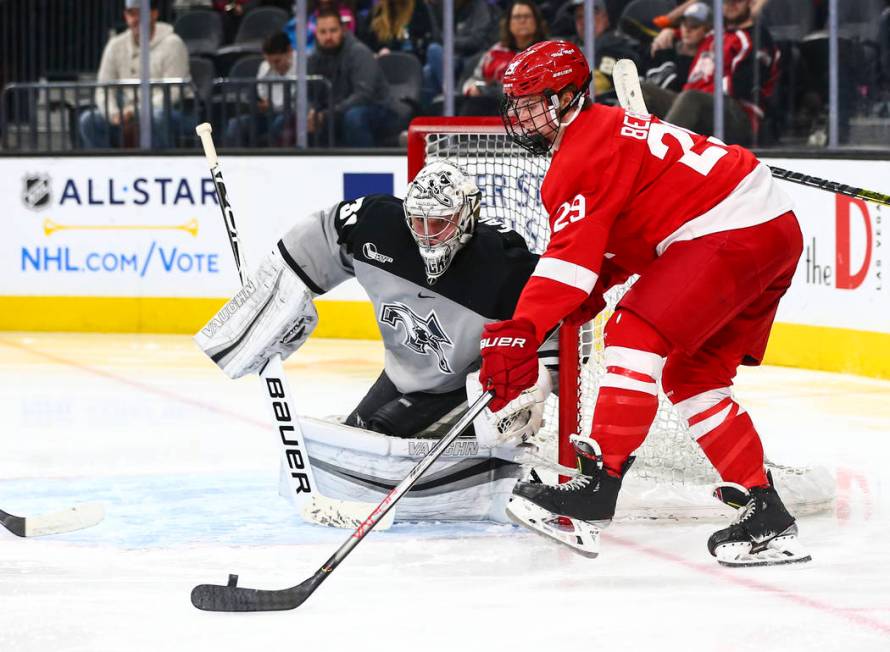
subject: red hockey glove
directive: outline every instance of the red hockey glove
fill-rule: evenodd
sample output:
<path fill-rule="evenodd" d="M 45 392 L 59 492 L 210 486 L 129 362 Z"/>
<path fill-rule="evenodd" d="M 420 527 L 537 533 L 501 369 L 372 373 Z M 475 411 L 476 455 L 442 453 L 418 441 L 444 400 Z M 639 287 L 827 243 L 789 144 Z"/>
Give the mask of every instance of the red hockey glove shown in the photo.
<path fill-rule="evenodd" d="M 488 407 L 493 412 L 498 411 L 522 392 L 536 382 L 538 374 L 537 344 L 534 326 L 529 320 L 523 318 L 489 324 L 483 330 L 481 342 L 482 365 L 480 372 L 480 380 L 483 388 L 494 392 L 494 397 Z"/>

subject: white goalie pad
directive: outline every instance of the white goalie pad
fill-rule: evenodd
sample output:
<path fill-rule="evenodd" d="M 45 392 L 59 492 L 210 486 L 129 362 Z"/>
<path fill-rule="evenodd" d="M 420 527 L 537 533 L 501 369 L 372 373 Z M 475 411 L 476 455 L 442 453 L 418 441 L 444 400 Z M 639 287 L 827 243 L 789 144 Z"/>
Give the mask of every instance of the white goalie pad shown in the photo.
<path fill-rule="evenodd" d="M 242 288 L 194 337 L 200 349 L 232 379 L 259 371 L 272 355 L 279 354 L 285 359 L 306 341 L 318 322 L 318 316 L 309 291 L 301 280 L 284 262 L 277 250 L 265 258 L 257 269 L 250 275 Z"/>
<path fill-rule="evenodd" d="M 393 508 L 395 521 L 472 521 L 485 520 L 507 523 L 505 507 L 516 482 L 524 472 L 517 460 L 523 451 L 508 447 L 484 449 L 472 438 L 460 438 L 453 442 L 407 494 Z M 380 502 L 391 489 L 400 482 L 430 449 L 436 443 L 436 439 L 398 438 L 343 425 L 329 420 L 299 417 L 317 488 L 328 502 L 339 500 L 369 504 L 371 508 Z M 287 485 L 286 470 L 282 470 L 278 492 L 287 498 L 291 495 Z"/>
<path fill-rule="evenodd" d="M 538 379 L 534 385 L 526 390 L 496 413 L 486 408 L 473 422 L 476 438 L 480 445 L 487 448 L 505 445 L 516 446 L 535 434 L 541 426 L 543 419 L 544 405 L 552 391 L 550 372 L 539 359 Z M 466 378 L 466 390 L 469 404 L 474 403 L 483 393 L 478 372 L 471 372 Z"/>

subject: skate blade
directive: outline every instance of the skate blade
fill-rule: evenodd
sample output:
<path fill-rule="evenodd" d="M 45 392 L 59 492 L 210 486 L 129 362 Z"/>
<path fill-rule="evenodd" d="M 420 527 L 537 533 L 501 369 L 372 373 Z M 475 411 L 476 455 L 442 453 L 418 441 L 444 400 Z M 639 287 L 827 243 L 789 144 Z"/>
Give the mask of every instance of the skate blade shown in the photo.
<path fill-rule="evenodd" d="M 813 558 L 804 548 L 797 537 L 797 529 L 793 524 L 785 533 L 778 535 L 765 544 L 756 545 L 749 542 L 732 543 L 719 546 L 715 551 L 718 563 L 727 567 L 740 567 L 771 566 L 811 562 Z"/>
<path fill-rule="evenodd" d="M 510 499 L 505 510 L 508 517 L 515 523 L 567 546 L 577 553 L 588 558 L 596 558 L 599 553 L 599 533 L 609 523 L 605 521 L 588 522 L 557 515 L 540 507 L 520 496 L 513 495 Z"/>

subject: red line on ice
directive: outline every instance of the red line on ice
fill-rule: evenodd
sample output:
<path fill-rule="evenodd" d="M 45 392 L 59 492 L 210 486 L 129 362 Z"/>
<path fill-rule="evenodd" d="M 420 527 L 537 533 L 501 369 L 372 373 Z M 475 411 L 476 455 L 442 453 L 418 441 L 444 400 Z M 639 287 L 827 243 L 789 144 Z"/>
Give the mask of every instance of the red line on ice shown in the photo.
<path fill-rule="evenodd" d="M 837 607 L 827 603 L 779 588 L 742 575 L 745 569 L 728 570 L 716 565 L 712 566 L 691 561 L 665 551 L 653 548 L 610 534 L 602 533 L 602 538 L 611 544 L 615 544 L 641 552 L 649 556 L 680 565 L 706 575 L 746 588 L 768 594 L 799 605 L 848 620 L 865 627 L 890 635 L 890 626 L 878 620 L 852 612 L 850 609 Z"/>
<path fill-rule="evenodd" d="M 265 429 L 271 429 L 271 423 L 249 417 L 229 410 L 219 405 L 198 400 L 148 384 L 133 380 L 124 376 L 76 362 L 60 356 L 35 349 L 23 344 L 0 337 L 0 343 L 67 366 L 101 377 L 131 386 L 151 394 L 199 408 L 206 409 L 218 414 L 222 414 L 245 423 Z"/>

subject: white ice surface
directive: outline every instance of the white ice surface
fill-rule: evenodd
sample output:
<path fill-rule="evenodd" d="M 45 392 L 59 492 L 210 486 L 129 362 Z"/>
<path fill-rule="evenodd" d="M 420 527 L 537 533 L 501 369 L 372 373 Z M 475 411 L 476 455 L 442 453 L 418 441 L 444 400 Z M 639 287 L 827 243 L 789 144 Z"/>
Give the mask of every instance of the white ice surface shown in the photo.
<path fill-rule="evenodd" d="M 309 577 L 341 543 L 348 532 L 304 525 L 277 494 L 277 450 L 255 378 L 228 381 L 197 354 L 188 338 L 169 336 L 110 336 L 0 333 L 0 509 L 23 515 L 52 511 L 80 501 L 102 500 L 107 520 L 89 530 L 41 539 L 19 539 L 0 528 L 0 652 L 283 651 L 372 650 L 720 650 L 890 650 L 890 568 L 887 561 L 890 442 L 890 382 L 778 368 L 742 369 L 736 393 L 753 414 L 772 458 L 825 465 L 837 473 L 839 500 L 833 513 L 801 519 L 801 532 L 815 559 L 811 564 L 767 569 L 722 569 L 708 555 L 704 544 L 715 524 L 615 522 L 603 541 L 601 557 L 591 561 L 516 527 L 486 524 L 396 525 L 389 532 L 372 533 L 303 606 L 295 611 L 260 614 L 218 614 L 196 611 L 189 602 L 190 589 L 199 582 L 225 583 L 229 572 L 239 573 L 241 586 L 282 589 Z M 350 410 L 376 375 L 383 359 L 379 344 L 313 340 L 286 367 L 303 413 L 320 416 Z"/>

